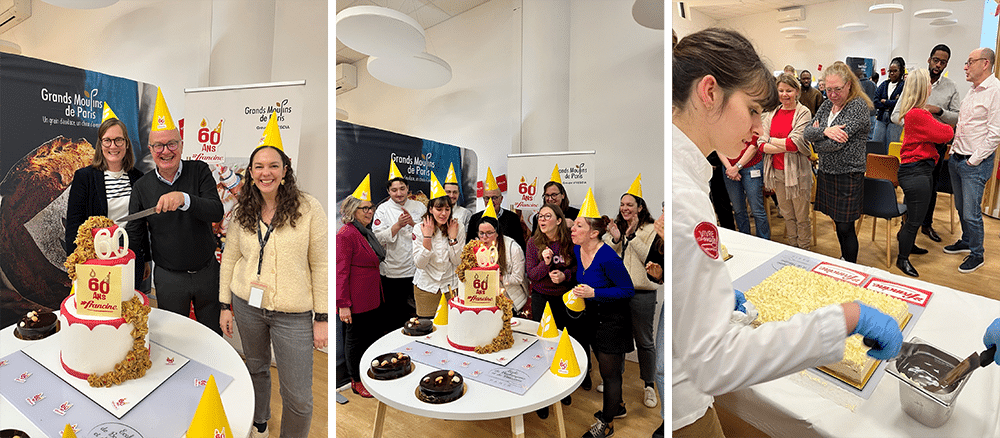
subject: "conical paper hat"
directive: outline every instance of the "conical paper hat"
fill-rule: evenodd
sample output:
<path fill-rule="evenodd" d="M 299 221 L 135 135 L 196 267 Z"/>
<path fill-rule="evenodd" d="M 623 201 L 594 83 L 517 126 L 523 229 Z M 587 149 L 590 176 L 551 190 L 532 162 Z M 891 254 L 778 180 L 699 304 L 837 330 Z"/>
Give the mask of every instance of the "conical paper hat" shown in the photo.
<path fill-rule="evenodd" d="M 151 131 L 169 131 L 177 129 L 171 116 L 162 94 L 162 90 L 158 88 L 156 102 L 153 116 L 153 122 L 151 127 Z"/>
<path fill-rule="evenodd" d="M 580 368 L 571 342 L 568 335 L 568 330 L 564 329 L 561 334 L 553 361 L 550 367 L 550 371 L 554 374 L 560 377 L 574 377 L 580 375 Z"/>
<path fill-rule="evenodd" d="M 492 173 L 490 168 L 488 166 L 487 171 L 487 177 L 485 182 L 485 186 L 484 190 L 499 190 L 499 187 Z"/>
<path fill-rule="evenodd" d="M 552 172 L 550 179 L 550 181 L 562 184 L 561 177 L 558 166 L 558 164 L 556 164 Z"/>
<path fill-rule="evenodd" d="M 223 435 L 227 438 L 233 438 L 233 434 L 227 419 L 214 376 L 210 375 L 199 403 L 186 435 L 189 438 L 215 438 Z"/>
<path fill-rule="evenodd" d="M 498 220 L 496 213 L 496 209 L 495 209 L 491 199 L 489 199 L 486 207 L 482 215 L 482 218 L 490 217 L 494 219 L 494 220 Z"/>
<path fill-rule="evenodd" d="M 77 438 L 77 436 L 74 431 L 71 425 L 67 423 L 62 434 L 62 438 Z"/>
<path fill-rule="evenodd" d="M 585 300 L 575 295 L 571 289 L 563 295 L 563 299 L 564 303 L 568 309 L 574 312 L 583 312 L 585 309 Z"/>
<path fill-rule="evenodd" d="M 118 119 L 118 116 L 115 114 L 106 101 L 105 101 L 103 106 L 102 117 L 101 123 L 102 123 L 112 118 Z"/>
<path fill-rule="evenodd" d="M 601 218 L 600 214 L 593 196 L 592 189 L 588 187 L 588 191 L 582 205 L 578 217 L 592 218 L 596 219 Z"/>
<path fill-rule="evenodd" d="M 368 174 L 356 189 L 351 196 L 362 201 L 372 201 L 370 187 L 370 174 Z"/>
<path fill-rule="evenodd" d="M 272 112 L 260 141 L 257 147 L 267 146 L 271 146 L 283 151 L 283 146 L 280 134 L 280 130 L 278 126 L 275 112 Z"/>
<path fill-rule="evenodd" d="M 397 178 L 403 178 L 403 177 L 400 171 L 396 165 L 394 161 L 390 161 L 390 168 L 388 180 L 390 181 Z"/>
<path fill-rule="evenodd" d="M 448 196 L 444 190 L 442 185 L 436 176 L 432 171 L 431 174 L 431 193 L 429 199 L 435 199 L 440 197 L 444 197 Z"/>
<path fill-rule="evenodd" d="M 641 172 L 635 179 L 631 185 L 626 193 L 638 198 L 642 198 L 641 177 Z"/>
<path fill-rule="evenodd" d="M 459 184 L 453 163 L 451 163 L 447 174 L 444 183 L 449 183 L 458 185 Z"/>
<path fill-rule="evenodd" d="M 542 338 L 554 338 L 559 336 L 559 331 L 554 320 L 550 305 L 547 301 L 546 305 L 538 326 L 537 335 Z"/>
<path fill-rule="evenodd" d="M 443 326 L 448 325 L 448 309 L 447 298 L 446 294 L 442 293 L 438 308 L 432 323 L 436 326 Z"/>

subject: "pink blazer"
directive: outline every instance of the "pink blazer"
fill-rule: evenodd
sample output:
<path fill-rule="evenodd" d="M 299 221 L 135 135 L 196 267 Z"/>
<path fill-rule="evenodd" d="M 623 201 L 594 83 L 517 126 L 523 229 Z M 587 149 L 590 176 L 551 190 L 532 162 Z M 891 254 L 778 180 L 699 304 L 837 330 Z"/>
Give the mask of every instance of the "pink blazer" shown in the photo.
<path fill-rule="evenodd" d="M 377 308 L 383 300 L 378 257 L 362 234 L 351 224 L 345 224 L 338 232 L 336 238 L 336 263 L 337 277 L 336 300 L 337 308 L 350 308 L 352 313 L 363 313 Z"/>

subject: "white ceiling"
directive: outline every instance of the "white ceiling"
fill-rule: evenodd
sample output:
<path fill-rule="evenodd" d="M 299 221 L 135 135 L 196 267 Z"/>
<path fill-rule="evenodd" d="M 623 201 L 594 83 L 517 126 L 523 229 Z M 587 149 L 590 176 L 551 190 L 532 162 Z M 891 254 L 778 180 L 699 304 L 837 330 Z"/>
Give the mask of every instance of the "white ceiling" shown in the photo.
<path fill-rule="evenodd" d="M 426 30 L 444 21 L 474 8 L 489 0 L 337 0 L 337 13 L 351 6 L 370 5 L 381 6 L 402 12 L 413 18 Z M 367 55 L 355 51 L 341 43 L 338 38 L 337 45 L 337 64 L 344 63 L 352 63 L 364 59 Z"/>
<path fill-rule="evenodd" d="M 687 8 L 700 12 L 716 20 L 724 20 L 732 18 L 776 11 L 781 8 L 810 5 L 828 2 L 832 0 L 689 0 L 683 2 Z"/>

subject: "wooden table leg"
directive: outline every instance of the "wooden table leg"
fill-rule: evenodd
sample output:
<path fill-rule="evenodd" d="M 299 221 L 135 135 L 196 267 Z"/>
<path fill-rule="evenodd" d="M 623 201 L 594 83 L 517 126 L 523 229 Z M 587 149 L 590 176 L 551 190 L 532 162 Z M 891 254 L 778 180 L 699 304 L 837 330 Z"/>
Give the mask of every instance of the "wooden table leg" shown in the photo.
<path fill-rule="evenodd" d="M 559 438 L 566 438 L 566 434 L 562 404 L 561 402 L 557 402 L 553 404 L 556 414 L 556 418 L 558 426 L 559 434 Z"/>
<path fill-rule="evenodd" d="M 373 438 L 381 438 L 382 436 L 384 422 L 386 410 L 387 405 L 378 400 L 375 419 L 373 427 Z"/>
<path fill-rule="evenodd" d="M 519 415 L 511 416 L 512 436 L 515 438 L 525 438 L 523 415 Z"/>

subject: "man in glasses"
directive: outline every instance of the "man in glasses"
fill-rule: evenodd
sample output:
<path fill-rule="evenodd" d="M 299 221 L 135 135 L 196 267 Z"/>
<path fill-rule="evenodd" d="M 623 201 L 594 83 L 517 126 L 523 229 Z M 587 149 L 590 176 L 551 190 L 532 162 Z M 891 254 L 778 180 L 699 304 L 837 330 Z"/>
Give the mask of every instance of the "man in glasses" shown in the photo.
<path fill-rule="evenodd" d="M 193 303 L 195 315 L 198 321 L 221 336 L 219 290 L 219 264 L 215 254 L 216 242 L 211 223 L 223 220 L 223 206 L 216 189 L 216 182 L 208 165 L 202 161 L 181 159 L 183 143 L 166 106 L 162 93 L 158 90 L 153 123 L 149 136 L 149 148 L 156 168 L 137 180 L 130 200 L 129 213 L 133 214 L 154 207 L 156 214 L 129 221 L 127 227 L 130 246 L 140 260 L 153 260 L 155 265 L 154 280 L 158 308 L 187 316 Z"/>
<path fill-rule="evenodd" d="M 995 52 L 988 48 L 978 48 L 971 52 L 965 64 L 966 80 L 973 84 L 962 101 L 949 163 L 955 206 L 961 219 L 962 237 L 956 243 L 944 247 L 944 252 L 951 254 L 968 254 L 958 269 L 962 273 L 973 272 L 984 264 L 984 233 L 981 204 L 986 183 L 992 174 L 995 152 L 1000 139 L 1000 82 L 992 73 L 995 61 Z"/>
<path fill-rule="evenodd" d="M 958 122 L 961 100 L 954 82 L 942 74 L 947 66 L 951 55 L 951 50 L 947 45 L 939 44 L 934 47 L 928 60 L 928 69 L 932 85 L 932 90 L 924 107 L 941 122 L 946 123 L 954 127 Z M 920 231 L 936 242 L 941 242 L 941 238 L 932 227 L 933 215 L 937 198 L 936 194 L 930 198 L 930 203 Z M 936 145 L 939 153 L 939 158 L 936 166 L 932 173 L 931 188 L 936 188 L 941 170 L 945 165 L 944 157 L 950 141 Z M 900 106 L 896 106 L 891 116 L 891 122 L 902 125 L 904 121 L 900 116 Z"/>
<path fill-rule="evenodd" d="M 524 231 L 521 226 L 521 220 L 518 214 L 504 208 L 501 208 L 503 199 L 503 195 L 490 169 L 488 167 L 487 177 L 484 185 L 483 200 L 485 206 L 491 200 L 496 211 L 497 219 L 499 223 L 500 232 L 505 236 L 510 237 L 521 247 L 522 251 L 525 249 L 525 242 Z M 469 227 L 467 230 L 466 242 L 473 240 L 478 238 L 478 227 Z M 474 224 L 478 224 L 484 212 L 480 211 L 470 218 L 470 223 Z"/>

